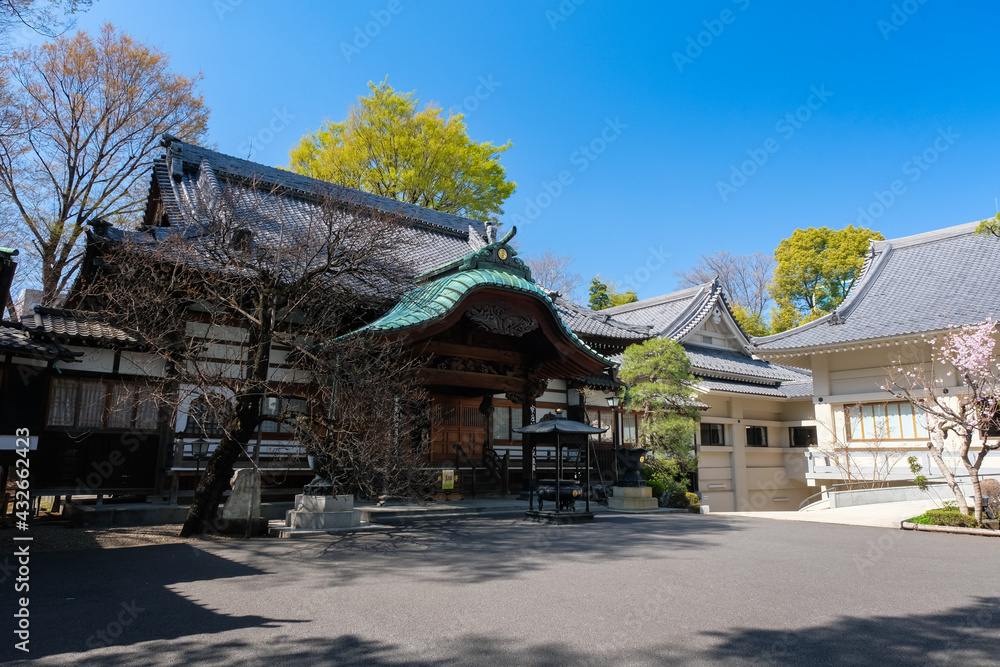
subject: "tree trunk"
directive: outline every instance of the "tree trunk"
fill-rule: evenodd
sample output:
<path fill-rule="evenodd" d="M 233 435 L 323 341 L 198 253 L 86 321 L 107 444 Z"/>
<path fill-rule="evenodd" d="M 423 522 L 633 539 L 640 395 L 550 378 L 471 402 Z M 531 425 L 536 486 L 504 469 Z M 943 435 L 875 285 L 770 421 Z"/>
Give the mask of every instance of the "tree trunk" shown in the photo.
<path fill-rule="evenodd" d="M 224 492 L 233 474 L 233 467 L 260 423 L 261 396 L 269 376 L 269 361 L 271 336 L 270 315 L 271 295 L 265 293 L 259 297 L 256 314 L 259 324 L 249 329 L 247 377 L 241 393 L 235 396 L 235 408 L 228 434 L 217 447 L 209 459 L 204 473 L 197 485 L 193 501 L 181 531 L 181 538 L 203 533 L 212 527 Z"/>
<path fill-rule="evenodd" d="M 180 534 L 182 538 L 211 531 L 225 490 L 233 474 L 234 465 L 244 448 L 239 441 L 226 437 L 217 447 L 208 461 L 196 488 L 193 500 Z"/>
<path fill-rule="evenodd" d="M 932 458 L 942 472 L 949 487 L 955 496 L 958 507 L 963 514 L 968 514 L 968 506 L 966 500 L 959 487 L 954 475 L 945 463 L 942 456 L 944 446 L 943 437 L 936 431 L 932 433 L 932 439 L 941 441 L 939 445 L 929 442 L 927 444 L 929 450 Z"/>
<path fill-rule="evenodd" d="M 982 525 L 983 511 L 983 506 L 981 486 L 981 482 L 978 473 L 978 467 L 969 462 L 967 457 L 963 457 L 963 461 L 969 474 L 974 493 L 974 509 L 976 522 Z"/>

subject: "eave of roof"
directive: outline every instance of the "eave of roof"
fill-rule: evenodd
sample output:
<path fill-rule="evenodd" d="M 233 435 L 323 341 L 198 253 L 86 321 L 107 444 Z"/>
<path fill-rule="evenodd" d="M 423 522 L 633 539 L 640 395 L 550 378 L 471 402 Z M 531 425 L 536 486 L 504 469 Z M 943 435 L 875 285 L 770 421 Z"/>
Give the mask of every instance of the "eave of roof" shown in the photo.
<path fill-rule="evenodd" d="M 718 393 L 763 396 L 771 398 L 788 399 L 805 399 L 812 397 L 812 381 L 808 380 L 784 383 L 778 386 L 749 383 L 731 380 L 699 377 L 699 382 L 695 389 L 703 393 Z"/>
<path fill-rule="evenodd" d="M 68 343 L 78 342 L 87 345 L 100 345 L 112 347 L 136 347 L 140 345 L 138 339 L 119 328 L 93 319 L 91 315 L 85 312 L 40 306 L 36 306 L 31 314 L 23 315 L 21 319 L 21 325 L 36 336 Z"/>
<path fill-rule="evenodd" d="M 9 354 L 16 357 L 53 361 L 57 360 L 68 361 L 74 361 L 78 355 L 57 344 L 47 341 L 32 339 L 28 333 L 15 323 L 0 322 L 0 354 Z"/>
<path fill-rule="evenodd" d="M 690 344 L 683 344 L 692 365 L 693 373 L 711 375 L 728 379 L 740 379 L 752 382 L 775 384 L 782 381 L 794 381 L 803 379 L 803 373 L 784 368 L 766 361 L 755 359 L 737 351 L 716 349 Z"/>

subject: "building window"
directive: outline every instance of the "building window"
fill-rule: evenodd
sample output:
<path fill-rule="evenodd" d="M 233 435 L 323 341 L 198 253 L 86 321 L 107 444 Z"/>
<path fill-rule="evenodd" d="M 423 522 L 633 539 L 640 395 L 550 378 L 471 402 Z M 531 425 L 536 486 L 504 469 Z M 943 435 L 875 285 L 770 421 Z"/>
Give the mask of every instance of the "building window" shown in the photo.
<path fill-rule="evenodd" d="M 137 383 L 115 382 L 97 379 L 54 377 L 51 382 L 47 420 L 49 426 L 86 429 L 111 430 L 156 430 L 158 423 L 158 411 L 156 401 L 142 385 Z"/>
<path fill-rule="evenodd" d="M 799 426 L 789 428 L 789 441 L 791 447 L 803 447 L 816 446 L 818 443 L 817 434 L 817 430 L 815 426 Z"/>
<path fill-rule="evenodd" d="M 758 426 L 748 426 L 746 429 L 746 445 L 749 447 L 768 447 L 767 435 L 767 431 L 766 427 Z"/>
<path fill-rule="evenodd" d="M 521 434 L 513 432 L 511 428 L 517 428 L 521 426 L 521 411 L 520 406 L 513 407 L 507 406 L 495 406 L 493 413 L 493 436 L 494 440 L 505 441 L 521 441 Z"/>
<path fill-rule="evenodd" d="M 188 410 L 187 419 L 184 431 L 184 435 L 196 435 L 201 437 L 210 436 L 224 436 L 224 431 L 219 421 L 215 410 L 206 396 L 200 395 L 193 400 Z M 218 403 L 226 400 L 218 396 L 214 396 Z"/>
<path fill-rule="evenodd" d="M 622 414 L 623 424 L 623 429 L 624 443 L 627 444 L 634 445 L 638 443 L 638 416 L 633 414 Z"/>
<path fill-rule="evenodd" d="M 720 424 L 706 423 L 700 424 L 701 442 L 702 446 L 710 445 L 714 445 L 718 446 L 725 445 L 724 425 Z"/>
<path fill-rule="evenodd" d="M 261 432 L 266 433 L 282 433 L 289 434 L 294 432 L 295 420 L 294 418 L 279 422 L 273 418 L 278 416 L 292 414 L 305 414 L 307 410 L 306 400 L 302 398 L 292 397 L 266 396 L 263 402 L 261 414 L 264 418 L 261 424 Z"/>
<path fill-rule="evenodd" d="M 923 417 L 909 402 L 895 402 L 851 407 L 848 409 L 849 435 L 851 440 L 897 440 L 929 438 L 929 433 L 923 422 Z"/>

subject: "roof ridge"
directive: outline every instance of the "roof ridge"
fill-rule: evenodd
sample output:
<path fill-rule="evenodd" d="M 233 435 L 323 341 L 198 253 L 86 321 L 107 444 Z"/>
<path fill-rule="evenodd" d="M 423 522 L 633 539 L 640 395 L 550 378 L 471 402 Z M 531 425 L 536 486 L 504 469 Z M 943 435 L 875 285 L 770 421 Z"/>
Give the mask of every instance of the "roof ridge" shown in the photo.
<path fill-rule="evenodd" d="M 661 333 L 661 335 L 670 332 L 667 337 L 677 340 L 688 333 L 704 319 L 704 315 L 710 310 L 713 303 L 718 300 L 720 290 L 715 289 L 718 285 L 714 279 L 711 283 L 707 283 L 700 286 L 701 290 L 691 302 Z"/>
<path fill-rule="evenodd" d="M 872 284 L 876 281 L 893 253 L 894 247 L 892 243 L 886 243 L 882 251 L 873 257 L 870 264 L 857 283 L 850 291 L 843 301 L 830 314 L 837 313 L 839 318 L 846 318 L 856 309 L 858 304 L 871 289 Z"/>
<path fill-rule="evenodd" d="M 985 220 L 981 220 L 953 226 L 892 239 L 888 239 L 881 241 L 876 241 L 875 244 L 880 244 L 891 245 L 897 248 L 901 248 L 914 246 L 963 235 L 973 233 L 978 226 Z"/>
<path fill-rule="evenodd" d="M 611 307 L 603 310 L 607 311 L 612 315 L 624 312 L 630 312 L 682 299 L 697 293 L 704 288 L 711 285 L 715 281 L 711 281 L 672 292 L 662 295 L 638 301 Z"/>

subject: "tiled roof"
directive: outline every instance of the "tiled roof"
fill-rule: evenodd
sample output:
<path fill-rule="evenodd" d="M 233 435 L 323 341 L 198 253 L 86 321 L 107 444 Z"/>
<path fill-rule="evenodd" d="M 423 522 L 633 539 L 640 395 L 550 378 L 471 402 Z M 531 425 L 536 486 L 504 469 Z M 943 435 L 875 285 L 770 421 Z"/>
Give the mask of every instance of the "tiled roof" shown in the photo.
<path fill-rule="evenodd" d="M 564 298 L 553 292 L 548 292 L 564 321 L 572 331 L 580 335 L 623 340 L 624 342 L 645 340 L 653 335 L 650 325 L 633 325 L 612 317 L 606 311 L 594 311 Z"/>
<path fill-rule="evenodd" d="M 698 311 L 697 306 L 703 303 L 711 294 L 714 282 L 701 285 L 660 296 L 606 309 L 600 311 L 628 324 L 651 326 L 655 335 L 674 337 L 668 334 L 690 319 L 691 311 Z"/>
<path fill-rule="evenodd" d="M 790 380 L 802 380 L 803 373 L 766 361 L 754 359 L 740 352 L 690 345 L 683 345 L 691 362 L 693 372 L 700 375 L 708 375 L 719 374 L 727 376 L 739 376 L 779 381 Z"/>
<path fill-rule="evenodd" d="M 812 396 L 812 379 L 785 383 L 778 386 L 708 378 L 699 378 L 698 389 L 709 392 L 716 391 L 780 398 L 806 398 Z"/>
<path fill-rule="evenodd" d="M 598 314 L 607 314 L 636 326 L 649 324 L 657 336 L 680 340 L 695 331 L 717 307 L 731 313 L 720 279 L 716 279 L 710 282 L 658 297 L 602 310 Z M 775 384 L 781 381 L 800 381 L 804 377 L 800 372 L 766 361 L 754 359 L 747 351 L 717 349 L 691 344 L 684 344 L 695 374 L 738 380 L 743 379 L 758 383 Z"/>
<path fill-rule="evenodd" d="M 813 396 L 813 383 L 811 378 L 792 382 L 784 382 L 780 385 L 780 389 L 788 398 L 804 398 Z"/>
<path fill-rule="evenodd" d="M 407 261 L 416 274 L 448 262 L 482 246 L 486 231 L 484 222 L 432 210 L 229 156 L 165 136 L 166 154 L 154 163 L 153 180 L 169 226 L 152 230 L 157 239 L 177 233 L 200 237 L 211 220 L 210 209 L 219 200 L 253 202 L 251 220 L 255 243 L 275 243 L 282 234 L 286 236 L 308 227 L 308 221 L 317 216 L 323 201 L 341 202 L 352 209 L 369 210 L 392 214 L 403 222 L 400 259 Z M 163 220 L 154 219 L 154 197 L 150 197 L 146 221 L 147 225 L 163 225 Z"/>
<path fill-rule="evenodd" d="M 1000 264 L 1000 239 L 990 236 L 978 236 L 973 233 L 979 223 L 970 223 L 918 235 L 874 243 L 861 278 L 847 298 L 835 312 L 799 327 L 772 336 L 753 339 L 755 351 L 763 354 L 829 347 L 868 340 L 875 340 L 940 331 L 981 322 L 989 318 L 1000 319 L 1000 273 L 993 269 Z"/>
<path fill-rule="evenodd" d="M 133 336 L 121 329 L 96 320 L 91 316 L 84 312 L 39 306 L 35 306 L 34 313 L 22 316 L 21 323 L 24 328 L 37 335 L 64 343 L 77 343 L 122 346 L 135 346 L 140 342 Z"/>
<path fill-rule="evenodd" d="M 0 322 L 0 354 L 11 354 L 27 358 L 51 360 L 72 360 L 76 357 L 69 351 L 56 344 L 44 341 L 35 340 L 29 337 L 28 333 L 14 325 Z"/>

